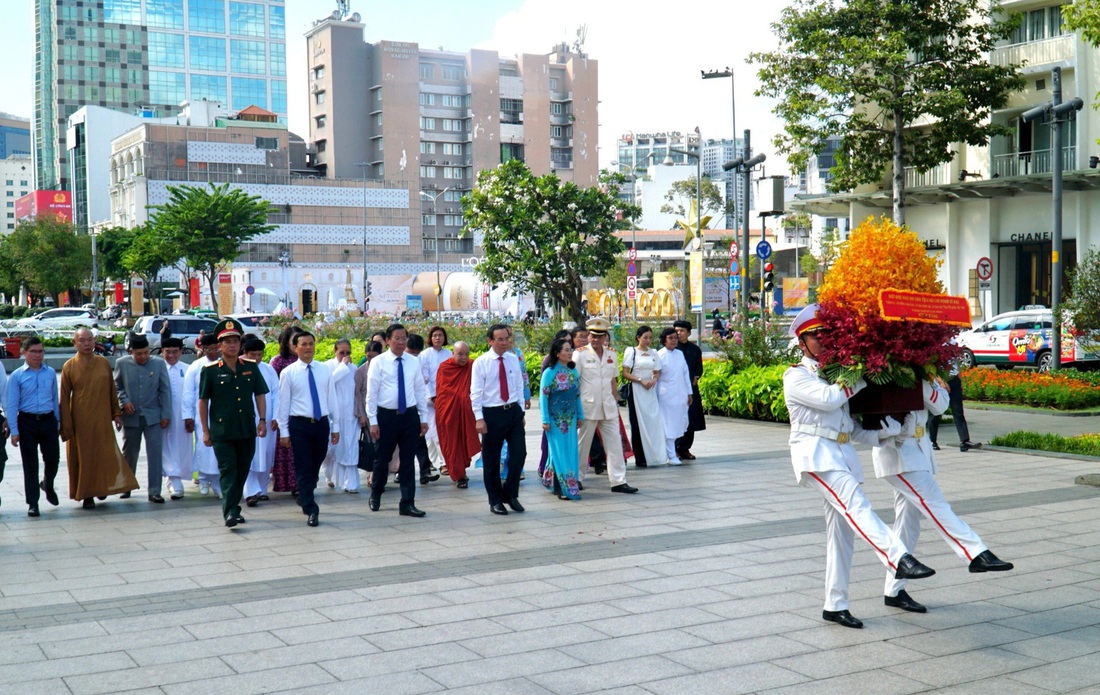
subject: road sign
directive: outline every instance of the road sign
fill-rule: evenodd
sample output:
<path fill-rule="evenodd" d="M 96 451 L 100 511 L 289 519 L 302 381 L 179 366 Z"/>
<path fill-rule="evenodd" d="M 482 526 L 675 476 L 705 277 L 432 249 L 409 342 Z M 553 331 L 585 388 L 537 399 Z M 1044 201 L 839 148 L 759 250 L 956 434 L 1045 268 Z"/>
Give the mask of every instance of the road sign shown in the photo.
<path fill-rule="evenodd" d="M 630 261 L 628 265 L 627 270 L 628 275 L 632 276 L 636 275 L 636 265 L 634 261 Z"/>
<path fill-rule="evenodd" d="M 771 256 L 772 252 L 772 246 L 765 240 L 761 240 L 756 247 L 756 256 L 762 260 L 765 260 Z"/>
<path fill-rule="evenodd" d="M 246 294 L 251 295 L 255 294 L 255 290 L 254 286 L 248 285 L 245 290 Z"/>
<path fill-rule="evenodd" d="M 731 291 L 739 291 L 741 288 L 741 277 L 738 275 L 734 275 L 730 277 L 729 287 Z"/>
<path fill-rule="evenodd" d="M 994 268 L 992 260 L 987 257 L 983 257 L 978 260 L 976 269 L 979 280 L 987 281 L 992 278 Z"/>
<path fill-rule="evenodd" d="M 739 264 L 738 259 L 734 258 L 730 260 L 729 269 L 729 275 L 738 275 L 740 268 Z"/>
<path fill-rule="evenodd" d="M 991 290 L 991 281 L 987 280 L 979 280 L 978 286 L 980 291 Z"/>
<path fill-rule="evenodd" d="M 739 253 L 739 247 L 737 241 L 731 241 L 729 248 L 729 250 L 731 257 L 736 257 Z"/>
<path fill-rule="evenodd" d="M 637 256 L 637 252 L 636 248 L 632 246 L 628 251 L 628 257 L 630 261 L 636 260 Z"/>
<path fill-rule="evenodd" d="M 637 280 L 635 276 L 631 275 L 627 277 L 627 299 L 631 300 L 636 299 L 637 295 Z"/>

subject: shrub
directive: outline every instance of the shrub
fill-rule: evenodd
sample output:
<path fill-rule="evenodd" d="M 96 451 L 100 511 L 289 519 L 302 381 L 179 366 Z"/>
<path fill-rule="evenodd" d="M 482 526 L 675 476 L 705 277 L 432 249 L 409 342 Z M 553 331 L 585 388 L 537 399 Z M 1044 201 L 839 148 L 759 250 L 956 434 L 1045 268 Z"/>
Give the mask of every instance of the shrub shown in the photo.
<path fill-rule="evenodd" d="M 765 324 L 758 319 L 735 317 L 730 323 L 728 338 L 722 338 L 715 334 L 710 341 L 714 350 L 723 355 L 734 371 L 739 371 L 753 365 L 764 366 L 796 362 L 801 357 L 797 349 L 789 346 L 790 340 L 785 331 L 784 327 L 772 321 Z"/>
<path fill-rule="evenodd" d="M 13 317 L 13 313 L 14 309 L 13 305 L 5 303 L 0 305 L 0 319 L 9 319 Z"/>
<path fill-rule="evenodd" d="M 1025 449 L 1077 454 L 1093 456 L 1100 456 L 1100 434 L 1088 434 L 1068 437 L 1055 434 L 1048 434 L 1029 431 L 1016 431 L 1002 435 L 996 436 L 990 441 L 991 445 Z"/>
<path fill-rule="evenodd" d="M 22 318 L 26 316 L 28 312 L 28 308 L 23 306 L 15 306 L 12 310 L 12 314 L 11 318 L 16 318 L 14 319 Z"/>
<path fill-rule="evenodd" d="M 1052 408 L 1061 410 L 1080 409 L 1100 406 L 1100 387 L 1076 375 L 1072 376 L 1065 372 L 1054 374 L 1043 374 L 1032 371 L 1002 371 L 978 368 L 962 372 L 963 392 L 967 398 L 973 400 Z"/>
<path fill-rule="evenodd" d="M 783 375 L 788 365 L 752 366 L 736 372 L 730 362 L 710 362 L 705 367 L 704 374 L 699 383 L 704 408 L 715 414 L 751 419 L 780 422 L 790 421 L 783 394 Z"/>

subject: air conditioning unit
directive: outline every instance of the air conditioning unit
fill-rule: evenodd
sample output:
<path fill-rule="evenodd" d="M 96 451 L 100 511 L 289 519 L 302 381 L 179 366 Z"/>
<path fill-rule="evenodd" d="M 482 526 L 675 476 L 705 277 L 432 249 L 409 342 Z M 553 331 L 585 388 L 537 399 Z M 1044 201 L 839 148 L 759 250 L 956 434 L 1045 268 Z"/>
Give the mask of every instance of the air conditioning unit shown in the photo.
<path fill-rule="evenodd" d="M 432 165 L 436 165 L 437 163 L 437 161 L 433 159 L 434 160 L 430 160 L 430 164 Z"/>
<path fill-rule="evenodd" d="M 311 92 L 315 94 L 321 91 L 322 91 L 320 86 L 318 82 L 313 82 L 311 86 Z"/>
<path fill-rule="evenodd" d="M 433 183 L 428 183 L 430 184 L 427 184 L 426 188 L 432 189 L 436 189 L 437 187 L 437 185 Z"/>
<path fill-rule="evenodd" d="M 434 214 L 436 211 L 435 207 L 429 207 L 426 211 L 430 214 Z"/>

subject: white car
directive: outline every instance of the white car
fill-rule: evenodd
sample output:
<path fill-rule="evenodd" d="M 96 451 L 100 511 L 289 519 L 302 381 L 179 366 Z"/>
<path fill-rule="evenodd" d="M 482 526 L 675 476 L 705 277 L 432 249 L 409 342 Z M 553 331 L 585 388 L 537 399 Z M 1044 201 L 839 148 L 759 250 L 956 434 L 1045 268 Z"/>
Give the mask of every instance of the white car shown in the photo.
<path fill-rule="evenodd" d="M 272 315 L 268 313 L 243 313 L 241 314 L 232 314 L 222 317 L 226 319 L 232 319 L 239 322 L 243 327 L 243 333 L 257 336 L 263 338 L 267 322 Z"/>
<path fill-rule="evenodd" d="M 1051 347 L 1053 328 L 1053 314 L 1050 309 L 1039 306 L 1029 307 L 1022 310 L 1001 314 L 969 331 L 961 332 L 956 341 L 964 349 L 960 365 L 964 368 L 991 363 L 1001 369 L 1010 369 L 1016 366 L 1033 366 L 1042 371 L 1048 371 L 1054 362 Z M 1100 365 L 1100 356 L 1089 348 L 1083 340 L 1076 339 L 1067 331 L 1063 329 L 1061 349 L 1061 366 L 1088 369 Z"/>
<path fill-rule="evenodd" d="M 80 308 L 65 307 L 50 309 L 34 316 L 25 317 L 17 321 L 17 326 L 36 329 L 55 328 L 55 329 L 84 327 L 95 328 L 98 321 L 97 314 L 91 310 Z"/>

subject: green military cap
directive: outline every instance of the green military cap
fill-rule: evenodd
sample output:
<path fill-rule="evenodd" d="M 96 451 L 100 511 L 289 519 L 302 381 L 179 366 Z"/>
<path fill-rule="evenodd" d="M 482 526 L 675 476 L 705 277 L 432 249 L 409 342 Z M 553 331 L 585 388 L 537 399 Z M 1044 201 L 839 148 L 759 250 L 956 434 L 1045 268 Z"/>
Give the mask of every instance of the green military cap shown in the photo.
<path fill-rule="evenodd" d="M 233 319 L 224 319 L 217 324 L 214 330 L 214 335 L 218 341 L 228 337 L 241 337 L 242 333 L 242 325 L 237 321 Z"/>

